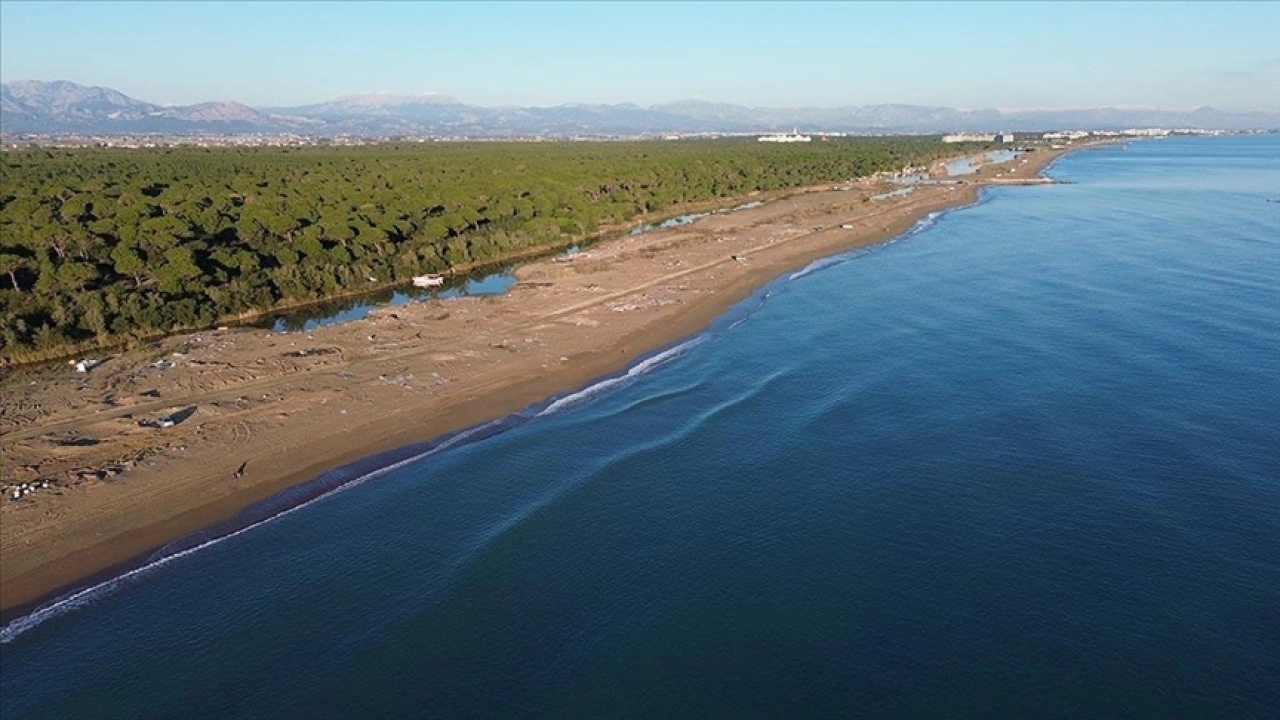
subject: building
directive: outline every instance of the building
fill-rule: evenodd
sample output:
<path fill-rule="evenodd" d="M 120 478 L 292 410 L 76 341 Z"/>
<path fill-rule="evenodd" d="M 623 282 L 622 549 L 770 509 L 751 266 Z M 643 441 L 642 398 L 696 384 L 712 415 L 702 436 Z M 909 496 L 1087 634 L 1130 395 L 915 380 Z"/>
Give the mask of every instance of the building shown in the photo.
<path fill-rule="evenodd" d="M 765 135 L 758 138 L 758 142 L 776 142 L 780 143 L 803 142 L 810 142 L 812 137 L 805 135 L 799 135 L 795 128 L 791 134 L 783 134 Z"/>
<path fill-rule="evenodd" d="M 993 134 L 965 133 L 955 133 L 957 134 L 946 135 L 941 139 L 945 143 L 976 142 L 993 142 L 997 137 Z"/>
<path fill-rule="evenodd" d="M 1043 139 L 1050 140 L 1072 140 L 1085 138 L 1089 136 L 1090 132 L 1081 130 L 1071 131 L 1049 132 L 1043 134 Z"/>

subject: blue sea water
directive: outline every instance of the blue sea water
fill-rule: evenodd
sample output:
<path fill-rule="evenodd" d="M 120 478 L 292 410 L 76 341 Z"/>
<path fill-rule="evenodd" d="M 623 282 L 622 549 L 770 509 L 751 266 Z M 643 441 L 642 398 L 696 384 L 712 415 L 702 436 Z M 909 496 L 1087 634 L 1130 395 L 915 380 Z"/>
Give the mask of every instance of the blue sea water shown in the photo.
<path fill-rule="evenodd" d="M 0 631 L 0 712 L 5 718 L 628 717 L 1276 717 L 1280 699 L 1280 202 L 1280 137 L 1254 136 L 1141 142 L 1069 155 L 1049 173 L 1074 184 L 986 190 L 979 204 L 942 215 L 895 242 L 819 263 L 769 285 L 697 337 L 587 390 L 435 446 L 408 449 L 393 466 L 285 514 Z"/>

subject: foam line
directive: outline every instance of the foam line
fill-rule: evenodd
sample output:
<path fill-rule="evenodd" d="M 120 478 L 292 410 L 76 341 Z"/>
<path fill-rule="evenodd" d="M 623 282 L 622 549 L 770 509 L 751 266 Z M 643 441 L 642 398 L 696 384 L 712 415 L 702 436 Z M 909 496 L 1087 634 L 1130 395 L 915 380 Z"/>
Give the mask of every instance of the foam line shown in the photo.
<path fill-rule="evenodd" d="M 537 417 L 550 415 L 581 403 L 610 388 L 626 382 L 645 374 L 662 364 L 682 354 L 703 341 L 704 336 L 700 335 L 653 356 L 633 366 L 623 375 L 602 380 L 589 386 L 553 402 L 540 412 Z"/>

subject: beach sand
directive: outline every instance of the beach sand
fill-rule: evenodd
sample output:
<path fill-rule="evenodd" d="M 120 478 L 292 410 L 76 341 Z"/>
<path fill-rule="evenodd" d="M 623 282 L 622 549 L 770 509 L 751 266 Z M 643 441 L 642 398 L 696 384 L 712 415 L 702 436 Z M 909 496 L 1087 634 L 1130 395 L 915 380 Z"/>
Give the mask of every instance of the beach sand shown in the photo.
<path fill-rule="evenodd" d="M 505 415 L 625 367 L 640 355 L 696 333 L 755 288 L 818 258 L 895 237 L 930 212 L 974 202 L 982 185 L 1034 180 L 1050 161 L 1077 147 L 1038 151 L 964 177 L 965 184 L 918 186 L 911 194 L 878 201 L 868 199 L 896 188 L 868 182 L 806 189 L 750 209 L 708 216 L 690 225 L 603 240 L 575 256 L 534 261 L 517 269 L 518 283 L 504 296 L 435 300 L 375 310 L 368 318 L 305 332 L 277 333 L 245 327 L 187 334 L 114 356 L 86 374 L 59 364 L 9 373 L 3 383 L 0 422 L 4 483 L 51 482 L 16 502 L 0 502 L 0 608 L 9 616 L 31 603 L 179 538 L 234 516 L 239 510 L 325 471 L 385 449 L 425 440 Z M 139 425 L 175 414 L 182 420 L 169 428 Z"/>

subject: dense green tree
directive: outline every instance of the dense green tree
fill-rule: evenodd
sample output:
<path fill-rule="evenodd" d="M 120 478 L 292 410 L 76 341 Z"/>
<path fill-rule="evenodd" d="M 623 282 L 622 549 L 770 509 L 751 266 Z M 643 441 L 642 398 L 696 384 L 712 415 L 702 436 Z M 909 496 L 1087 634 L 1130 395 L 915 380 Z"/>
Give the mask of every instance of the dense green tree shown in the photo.
<path fill-rule="evenodd" d="M 14 291 L 18 293 L 21 289 L 16 278 L 16 273 L 20 270 L 28 266 L 29 262 L 25 257 L 11 253 L 0 253 L 0 271 L 8 275 Z"/>

